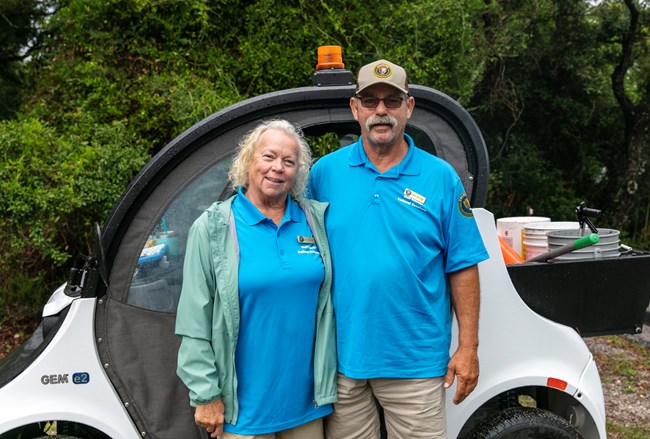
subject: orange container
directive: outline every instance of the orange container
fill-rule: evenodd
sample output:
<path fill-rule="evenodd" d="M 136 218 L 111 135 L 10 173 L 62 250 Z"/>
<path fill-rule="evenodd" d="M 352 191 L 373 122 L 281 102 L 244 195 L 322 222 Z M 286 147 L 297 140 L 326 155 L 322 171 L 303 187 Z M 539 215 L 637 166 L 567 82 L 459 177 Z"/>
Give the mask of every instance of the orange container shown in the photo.
<path fill-rule="evenodd" d="M 503 240 L 501 236 L 498 236 L 499 241 L 502 254 L 504 261 L 506 265 L 523 263 L 524 259 L 511 247 Z"/>

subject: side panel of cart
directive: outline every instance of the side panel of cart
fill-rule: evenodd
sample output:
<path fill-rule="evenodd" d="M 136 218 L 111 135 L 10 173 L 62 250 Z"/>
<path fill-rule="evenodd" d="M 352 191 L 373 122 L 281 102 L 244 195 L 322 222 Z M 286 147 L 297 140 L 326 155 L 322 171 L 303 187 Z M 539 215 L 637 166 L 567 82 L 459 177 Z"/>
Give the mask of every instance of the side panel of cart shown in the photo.
<path fill-rule="evenodd" d="M 494 218 L 491 213 L 483 209 L 473 209 L 485 244 L 490 254 L 490 259 L 479 265 L 481 288 L 480 340 L 479 353 L 481 371 L 478 386 L 468 400 L 452 409 L 455 415 L 467 423 L 457 423 L 450 419 L 450 436 L 455 437 L 462 433 L 463 437 L 472 432 L 471 437 L 478 437 L 473 429 L 500 411 L 520 406 L 540 408 L 557 414 L 578 430 L 585 438 L 605 438 L 605 417 L 603 395 L 599 376 L 592 356 L 579 334 L 571 328 L 551 321 L 531 311 L 514 288 L 503 260 L 497 236 Z M 544 418 L 533 421 L 544 423 Z"/>
<path fill-rule="evenodd" d="M 200 438 L 203 433 L 194 424 L 186 390 L 175 374 L 178 341 L 174 333 L 175 312 L 182 283 L 182 266 L 187 233 L 194 219 L 214 201 L 231 195 L 226 175 L 237 140 L 262 119 L 281 117 L 299 124 L 310 137 L 333 133 L 344 143 L 358 135 L 358 126 L 349 111 L 348 102 L 354 90 L 349 71 L 320 81 L 340 84 L 285 90 L 253 98 L 223 110 L 196 124 L 171 142 L 135 177 L 107 220 L 93 255 L 77 266 L 66 289 L 61 288 L 46 306 L 43 323 L 32 339 L 0 365 L 0 433 L 2 438 L 38 437 L 49 421 L 56 421 L 56 433 L 79 437 L 160 438 Z M 531 292 L 524 301 L 510 279 L 516 268 L 507 269 L 501 256 L 493 216 L 482 208 L 487 196 L 488 162 L 485 144 L 472 118 L 454 100 L 428 87 L 412 86 L 417 108 L 406 129 L 418 145 L 450 162 L 461 176 L 491 258 L 480 265 L 482 300 L 479 352 L 482 370 L 478 388 L 462 405 L 452 405 L 450 389 L 447 411 L 450 437 L 469 437 L 493 415 L 524 405 L 554 413 L 567 429 L 576 428 L 585 438 L 605 438 L 605 415 L 601 385 L 593 358 L 570 320 L 562 325 L 542 316 L 548 306 L 530 303 Z M 625 320 L 601 333 L 629 332 L 636 319 L 626 315 Z M 599 295 L 624 295 L 615 287 L 610 291 L 599 291 Z M 641 292 L 640 302 L 648 303 L 648 292 Z M 650 268 L 646 259 L 640 265 Z"/>

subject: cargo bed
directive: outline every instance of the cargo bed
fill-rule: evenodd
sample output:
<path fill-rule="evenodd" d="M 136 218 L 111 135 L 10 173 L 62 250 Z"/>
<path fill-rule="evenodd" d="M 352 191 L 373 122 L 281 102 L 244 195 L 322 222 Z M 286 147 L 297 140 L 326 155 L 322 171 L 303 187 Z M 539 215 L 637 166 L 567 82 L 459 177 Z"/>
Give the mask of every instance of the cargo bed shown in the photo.
<path fill-rule="evenodd" d="M 610 335 L 627 333 L 636 334 L 641 332 L 650 298 L 650 253 L 633 251 L 615 258 L 596 260 L 567 261 L 547 263 L 527 263 L 508 265 L 508 271 L 514 286 L 522 299 L 532 310 L 553 321 L 572 327 L 582 336 Z"/>

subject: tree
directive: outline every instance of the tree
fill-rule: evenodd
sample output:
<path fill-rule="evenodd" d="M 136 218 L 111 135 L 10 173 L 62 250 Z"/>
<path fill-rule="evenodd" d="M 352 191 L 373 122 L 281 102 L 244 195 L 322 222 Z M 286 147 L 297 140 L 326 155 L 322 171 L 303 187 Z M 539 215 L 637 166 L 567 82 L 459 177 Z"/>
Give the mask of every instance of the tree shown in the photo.
<path fill-rule="evenodd" d="M 620 107 L 625 125 L 623 148 L 625 152 L 625 165 L 620 179 L 617 181 L 615 227 L 622 228 L 628 227 L 633 219 L 634 206 L 639 201 L 638 192 L 642 186 L 647 162 L 647 154 L 648 128 L 650 124 L 650 77 L 648 73 L 650 65 L 650 11 L 643 9 L 639 1 L 631 0 L 623 0 L 627 11 L 626 16 L 620 18 L 628 25 L 621 28 L 617 42 L 621 45 L 618 61 L 611 76 L 613 93 Z"/>
<path fill-rule="evenodd" d="M 581 0 L 537 0 L 510 2 L 487 2 L 490 6 L 483 15 L 484 33 L 486 37 L 487 63 L 485 74 L 478 84 L 469 107 L 484 132 L 490 153 L 492 177 L 488 204 L 497 216 L 525 215 L 531 212 L 558 220 L 573 219 L 573 210 L 582 197 L 592 198 L 594 182 L 600 169 L 600 134 L 603 130 L 594 108 L 602 103 L 600 98 L 605 79 L 594 66 L 593 38 L 586 18 L 587 4 Z"/>
<path fill-rule="evenodd" d="M 319 44 L 342 44 L 346 64 L 353 72 L 368 61 L 382 56 L 408 66 L 413 81 L 438 88 L 464 101 L 472 97 L 472 81 L 481 74 L 482 62 L 472 43 L 481 37 L 473 25 L 477 11 L 483 8 L 482 0 L 400 0 L 390 3 L 369 4 L 361 0 L 199 0 L 177 1 L 139 0 L 51 0 L 56 9 L 37 26 L 41 40 L 23 64 L 30 87 L 15 120 L 0 122 L 0 187 L 0 295 L 0 310 L 22 291 L 46 292 L 64 280 L 71 256 L 88 252 L 90 224 L 103 221 L 126 185 L 147 159 L 189 126 L 226 106 L 252 96 L 280 89 L 310 85 Z"/>
<path fill-rule="evenodd" d="M 44 34 L 44 25 L 48 18 L 54 10 L 54 0 L 4 0 L 0 5 L 0 53 L 0 120 L 12 117 L 19 107 L 27 85 L 23 80 L 24 60 L 41 47 Z"/>
<path fill-rule="evenodd" d="M 0 211 L 0 292 L 20 291 L 16 285 L 34 280 L 39 283 L 21 291 L 45 291 L 63 280 L 71 256 L 88 251 L 90 223 L 104 219 L 126 185 L 146 160 L 186 128 L 228 105 L 259 94 L 292 87 L 310 86 L 318 45 L 341 44 L 346 67 L 353 71 L 373 59 L 385 58 L 406 66 L 411 82 L 433 87 L 457 99 L 476 119 L 489 147 L 492 173 L 488 206 L 497 216 L 524 215 L 528 207 L 557 220 L 572 219 L 575 206 L 584 199 L 591 207 L 604 208 L 603 224 L 611 218 L 616 190 L 632 179 L 645 189 L 650 182 L 643 170 L 645 149 L 639 129 L 645 122 L 640 115 L 648 100 L 648 3 L 628 0 L 639 13 L 634 33 L 621 0 L 604 1 L 595 6 L 586 0 L 403 0 L 370 3 L 362 0 L 6 0 L 0 8 L 0 21 L 14 25 L 0 28 L 8 43 L 0 49 L 0 70 L 10 64 L 17 81 L 13 86 L 0 75 L 0 99 L 14 120 L 0 121 Z M 621 41 L 613 35 L 627 35 L 633 62 L 617 75 L 611 75 L 621 58 Z M 629 153 L 617 155 L 613 151 L 623 151 L 627 132 L 635 132 Z M 623 84 L 620 102 L 612 92 L 612 77 Z M 618 102 L 631 109 L 629 131 Z M 643 212 L 635 210 L 630 218 L 636 225 Z M 627 164 L 632 157 L 637 168 Z"/>

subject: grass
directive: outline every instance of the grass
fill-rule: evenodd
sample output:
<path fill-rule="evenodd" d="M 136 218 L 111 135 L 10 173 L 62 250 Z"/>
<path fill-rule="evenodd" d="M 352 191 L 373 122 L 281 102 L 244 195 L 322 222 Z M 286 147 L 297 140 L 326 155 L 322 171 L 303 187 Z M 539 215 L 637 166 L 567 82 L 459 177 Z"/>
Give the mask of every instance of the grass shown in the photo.
<path fill-rule="evenodd" d="M 650 355 L 648 355 L 648 348 L 641 344 L 633 342 L 621 336 L 607 336 L 602 338 L 614 349 L 611 353 L 606 356 L 596 356 L 599 360 L 599 367 L 604 379 L 617 379 L 621 381 L 622 388 L 624 393 L 633 393 L 638 389 L 639 383 L 638 379 L 642 371 L 646 371 L 650 370 Z"/>
<path fill-rule="evenodd" d="M 607 431 L 609 439 L 645 439 L 650 438 L 650 426 L 635 425 L 633 426 L 626 426 L 610 422 L 607 422 Z"/>
<path fill-rule="evenodd" d="M 650 350 L 645 344 L 634 341 L 625 336 L 605 336 L 597 338 L 605 348 L 593 350 L 604 387 L 614 390 L 618 388 L 619 396 L 609 395 L 610 403 L 621 404 L 616 410 L 608 410 L 606 430 L 607 428 L 608 439 L 645 439 L 650 438 L 650 425 L 646 422 L 639 422 L 640 419 L 647 419 L 647 414 L 638 413 L 638 410 L 649 410 L 649 405 L 644 403 L 649 396 Z M 606 403 L 608 398 L 606 391 Z"/>

